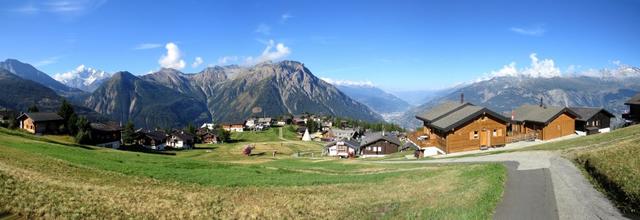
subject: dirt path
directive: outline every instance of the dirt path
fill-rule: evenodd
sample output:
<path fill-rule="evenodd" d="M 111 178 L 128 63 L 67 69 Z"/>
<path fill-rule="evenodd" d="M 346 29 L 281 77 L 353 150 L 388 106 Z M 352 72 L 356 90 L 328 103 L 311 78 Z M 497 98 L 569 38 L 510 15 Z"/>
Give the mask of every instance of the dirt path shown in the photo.
<path fill-rule="evenodd" d="M 626 219 L 612 204 L 607 198 L 595 189 L 571 162 L 561 157 L 559 153 L 546 151 L 528 151 L 472 157 L 443 159 L 427 161 L 401 161 L 388 163 L 456 163 L 479 162 L 505 162 L 509 171 L 502 202 L 496 207 L 495 219 Z"/>

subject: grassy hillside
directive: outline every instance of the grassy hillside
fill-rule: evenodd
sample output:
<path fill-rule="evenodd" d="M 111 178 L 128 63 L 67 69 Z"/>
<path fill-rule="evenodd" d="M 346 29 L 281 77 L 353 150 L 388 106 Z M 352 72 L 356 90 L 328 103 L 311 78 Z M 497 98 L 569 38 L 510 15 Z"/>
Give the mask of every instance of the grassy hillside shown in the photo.
<path fill-rule="evenodd" d="M 270 159 L 248 164 L 221 162 L 211 158 L 194 159 L 185 155 L 171 156 L 153 155 L 82 146 L 69 145 L 44 138 L 36 138 L 0 128 L 0 212 L 31 218 L 241 218 L 346 218 L 369 219 L 374 218 L 489 219 L 501 195 L 505 177 L 505 167 L 496 164 L 460 165 L 443 166 L 410 164 L 374 164 L 345 160 Z"/>

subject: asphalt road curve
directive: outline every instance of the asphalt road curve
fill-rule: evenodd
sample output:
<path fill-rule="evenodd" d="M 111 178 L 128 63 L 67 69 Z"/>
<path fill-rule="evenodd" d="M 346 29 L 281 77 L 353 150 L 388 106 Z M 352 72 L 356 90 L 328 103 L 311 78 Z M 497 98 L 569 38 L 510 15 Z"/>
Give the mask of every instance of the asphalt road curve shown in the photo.
<path fill-rule="evenodd" d="M 508 172 L 508 177 L 505 185 L 505 189 L 503 199 L 496 209 L 494 219 L 499 220 L 511 220 L 513 219 L 532 220 L 536 219 L 553 220 L 559 219 L 557 207 L 551 178 L 551 174 L 548 168 L 544 168 L 531 170 L 517 170 L 518 162 L 505 162 Z"/>

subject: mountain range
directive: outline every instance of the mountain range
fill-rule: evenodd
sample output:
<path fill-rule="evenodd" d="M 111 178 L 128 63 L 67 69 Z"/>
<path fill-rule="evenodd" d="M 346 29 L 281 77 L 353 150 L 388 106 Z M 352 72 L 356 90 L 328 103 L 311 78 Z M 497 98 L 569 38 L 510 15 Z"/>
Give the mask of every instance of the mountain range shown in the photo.
<path fill-rule="evenodd" d="M 527 75 L 499 76 L 481 80 L 471 83 L 465 84 L 450 92 L 409 110 L 399 117 L 393 120 L 407 128 L 414 128 L 420 125 L 419 121 L 415 119 L 415 115 L 421 114 L 440 103 L 448 100 L 458 101 L 464 93 L 464 100 L 477 105 L 488 107 L 496 111 L 509 115 L 512 110 L 524 104 L 538 104 L 541 98 L 545 105 L 552 106 L 602 107 L 618 116 L 628 109 L 623 103 L 640 91 L 640 68 L 621 66 L 615 69 L 592 70 L 578 74 L 570 74 L 566 76 L 534 77 Z"/>
<path fill-rule="evenodd" d="M 213 120 L 219 122 L 225 122 L 243 120 L 252 115 L 280 116 L 286 114 L 299 114 L 307 112 L 318 114 L 342 116 L 367 121 L 381 121 L 382 117 L 364 105 L 354 100 L 340 91 L 335 87 L 314 76 L 302 63 L 294 61 L 282 61 L 277 63 L 265 62 L 249 67 L 241 67 L 236 65 L 221 67 L 210 67 L 196 74 L 187 74 L 171 69 L 164 69 L 141 77 L 141 79 L 167 87 L 205 103 Z M 261 112 L 253 112 L 254 107 L 260 107 Z"/>
<path fill-rule="evenodd" d="M 64 84 L 55 80 L 45 73 L 28 64 L 12 59 L 0 63 L 0 67 L 3 71 L 0 80 L 0 85 L 7 85 L 0 99 L 0 105 L 22 111 L 33 104 L 45 106 L 47 110 L 55 110 L 63 98 L 67 99 L 84 111 L 92 112 L 122 122 L 130 120 L 140 127 L 155 128 L 167 128 L 184 126 L 189 123 L 199 123 L 215 121 L 219 123 L 241 121 L 253 115 L 275 117 L 286 114 L 301 114 L 306 112 L 324 115 L 332 115 L 368 121 L 383 121 L 382 117 L 365 105 L 349 97 L 332 85 L 314 76 L 302 63 L 294 61 L 266 62 L 249 67 L 241 67 L 236 65 L 209 67 L 198 73 L 188 74 L 172 69 L 163 69 L 147 75 L 137 76 L 125 71 L 111 75 L 105 72 L 87 68 L 83 65 L 68 73 L 55 75 Z"/>
<path fill-rule="evenodd" d="M 375 111 L 381 114 L 393 113 L 406 111 L 410 106 L 410 104 L 403 100 L 381 89 L 374 86 L 364 85 L 341 85 L 337 84 L 339 85 L 335 85 L 339 90 L 358 101 L 366 105 Z"/>

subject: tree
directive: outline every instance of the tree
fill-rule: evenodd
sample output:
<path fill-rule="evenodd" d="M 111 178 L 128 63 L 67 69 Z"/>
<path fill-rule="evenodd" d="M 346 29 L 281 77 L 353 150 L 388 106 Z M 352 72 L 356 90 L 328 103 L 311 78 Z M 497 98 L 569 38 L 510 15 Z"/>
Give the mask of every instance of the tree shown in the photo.
<path fill-rule="evenodd" d="M 58 111 L 58 115 L 59 115 L 63 118 L 64 122 L 64 128 L 69 134 L 74 135 L 76 134 L 78 129 L 77 130 L 76 124 L 77 120 L 72 120 L 72 118 L 76 118 L 77 117 L 75 112 L 74 109 L 70 103 L 65 100 L 63 100 L 62 104 L 59 109 Z"/>
<path fill-rule="evenodd" d="M 310 133 L 314 133 L 318 131 L 320 126 L 319 127 L 319 123 L 312 119 L 309 119 L 307 122 L 307 128 L 308 128 Z"/>
<path fill-rule="evenodd" d="M 77 119 L 75 126 L 78 128 L 78 132 L 75 136 L 75 141 L 80 144 L 88 144 L 91 142 L 92 136 L 91 138 L 90 124 L 88 120 L 84 117 L 78 117 L 78 121 Z"/>
<path fill-rule="evenodd" d="M 219 141 L 225 142 L 229 142 L 231 140 L 230 136 L 230 132 L 221 128 L 217 128 L 216 131 L 216 135 Z"/>
<path fill-rule="evenodd" d="M 194 135 L 196 134 L 196 130 L 195 126 L 192 125 L 194 124 L 189 123 L 185 128 L 185 132 L 190 133 L 188 134 Z"/>
<path fill-rule="evenodd" d="M 123 142 L 124 144 L 128 144 L 133 142 L 133 136 L 135 131 L 135 127 L 132 121 L 129 120 L 126 124 L 122 132 L 122 136 Z"/>
<path fill-rule="evenodd" d="M 31 113 L 38 112 L 39 112 L 39 110 L 35 104 L 34 104 L 28 108 L 27 112 Z"/>

